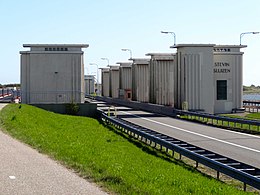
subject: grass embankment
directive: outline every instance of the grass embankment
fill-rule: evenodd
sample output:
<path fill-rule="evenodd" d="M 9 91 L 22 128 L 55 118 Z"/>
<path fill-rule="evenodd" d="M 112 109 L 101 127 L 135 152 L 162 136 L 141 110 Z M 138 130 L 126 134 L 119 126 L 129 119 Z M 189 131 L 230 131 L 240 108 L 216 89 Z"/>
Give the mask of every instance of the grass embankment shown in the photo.
<path fill-rule="evenodd" d="M 248 114 L 244 117 L 243 118 L 249 119 L 260 120 L 260 113 L 251 113 L 249 114 Z"/>
<path fill-rule="evenodd" d="M 213 178 L 205 176 L 194 169 L 176 160 L 168 158 L 158 153 L 154 150 L 115 131 L 111 128 L 106 127 L 94 119 L 56 114 L 49 112 L 27 105 L 18 105 L 12 104 L 4 108 L 0 113 L 0 120 L 2 128 L 16 138 L 21 140 L 42 152 L 63 163 L 68 167 L 72 168 L 82 176 L 90 179 L 111 191 L 121 194 L 244 194 L 245 192 L 236 189 Z"/>

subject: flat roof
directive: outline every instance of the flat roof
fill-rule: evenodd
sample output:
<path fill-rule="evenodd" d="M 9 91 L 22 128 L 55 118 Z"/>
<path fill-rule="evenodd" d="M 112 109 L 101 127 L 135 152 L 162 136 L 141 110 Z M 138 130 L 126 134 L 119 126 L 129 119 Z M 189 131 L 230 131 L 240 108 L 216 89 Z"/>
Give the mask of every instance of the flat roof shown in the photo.
<path fill-rule="evenodd" d="M 115 64 L 119 64 L 121 66 L 131 66 L 132 63 L 130 62 L 118 62 Z"/>
<path fill-rule="evenodd" d="M 109 68 L 100 68 L 102 72 L 109 72 Z"/>
<path fill-rule="evenodd" d="M 214 48 L 221 48 L 225 47 L 232 48 L 244 48 L 248 46 L 246 45 L 215 45 Z"/>
<path fill-rule="evenodd" d="M 130 59 L 133 61 L 133 64 L 144 65 L 148 65 L 150 61 L 150 59 L 148 58 L 134 58 Z"/>
<path fill-rule="evenodd" d="M 151 58 L 156 59 L 154 58 L 159 59 L 167 59 L 165 58 L 170 59 L 174 59 L 174 58 L 176 55 L 176 53 L 147 53 L 146 56 L 151 56 Z"/>
<path fill-rule="evenodd" d="M 89 44 L 23 44 L 23 47 L 72 47 L 76 48 L 74 47 L 81 48 L 85 48 L 89 47 Z"/>
<path fill-rule="evenodd" d="M 147 53 L 146 56 L 171 56 L 175 55 L 175 53 Z"/>
<path fill-rule="evenodd" d="M 119 66 L 115 65 L 109 65 L 111 71 L 112 70 L 119 70 Z"/>
<path fill-rule="evenodd" d="M 213 47 L 217 44 L 178 44 L 176 45 L 170 46 L 170 48 L 174 48 L 187 47 Z"/>
<path fill-rule="evenodd" d="M 151 59 L 147 58 L 131 58 L 132 61 L 137 60 L 144 61 L 148 60 L 149 61 Z"/>

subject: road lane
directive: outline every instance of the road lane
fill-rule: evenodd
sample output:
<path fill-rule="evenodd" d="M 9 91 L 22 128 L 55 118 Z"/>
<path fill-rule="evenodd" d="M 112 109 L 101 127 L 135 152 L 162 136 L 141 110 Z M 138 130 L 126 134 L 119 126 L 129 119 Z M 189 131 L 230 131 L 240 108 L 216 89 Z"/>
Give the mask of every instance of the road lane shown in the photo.
<path fill-rule="evenodd" d="M 258 136 L 241 133 L 219 128 L 209 126 L 190 122 L 150 113 L 131 109 L 119 106 L 117 108 L 117 113 L 118 117 L 131 122 L 138 124 L 142 126 L 187 142 L 194 145 L 207 149 L 220 154 L 251 165 L 260 168 L 260 137 Z M 108 109 L 105 107 L 99 108 L 104 109 Z"/>

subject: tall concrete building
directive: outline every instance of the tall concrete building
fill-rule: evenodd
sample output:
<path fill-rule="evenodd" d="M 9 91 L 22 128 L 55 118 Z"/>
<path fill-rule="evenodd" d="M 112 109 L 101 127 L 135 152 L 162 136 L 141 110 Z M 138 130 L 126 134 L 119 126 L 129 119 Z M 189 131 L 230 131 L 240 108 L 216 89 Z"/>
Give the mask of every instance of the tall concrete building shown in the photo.
<path fill-rule="evenodd" d="M 114 98 L 118 98 L 119 96 L 119 66 L 112 66 L 110 65 L 109 73 L 110 85 L 109 91 L 110 97 Z"/>
<path fill-rule="evenodd" d="M 30 51 L 21 51 L 21 99 L 22 103 L 69 103 L 73 102 L 80 103 L 84 103 L 84 61 L 82 48 L 86 48 L 90 45 L 84 44 L 24 44 L 23 47 L 29 47 Z"/>
<path fill-rule="evenodd" d="M 101 68 L 101 75 L 102 91 L 101 95 L 107 97 L 111 96 L 110 95 L 110 79 L 109 68 Z"/>
<path fill-rule="evenodd" d="M 149 61 L 151 61 L 147 58 L 132 58 L 131 60 L 133 61 L 132 66 L 132 100 L 142 102 L 148 103 L 149 101 L 149 88 L 150 84 L 149 82 L 150 78 L 149 73 Z"/>
<path fill-rule="evenodd" d="M 244 53 L 239 50 L 247 46 L 241 45 L 216 45 L 214 48 L 214 63 L 213 67 L 214 87 L 214 113 L 227 113 L 232 111 L 243 107 L 242 99 L 243 93 L 243 55 Z"/>
<path fill-rule="evenodd" d="M 95 76 L 93 75 L 86 75 L 84 76 L 85 82 L 85 92 L 87 95 L 94 94 L 95 92 Z"/>
<path fill-rule="evenodd" d="M 116 63 L 119 64 L 119 98 L 124 99 L 131 100 L 132 96 L 132 64 L 128 62 L 120 62 Z"/>
<path fill-rule="evenodd" d="M 185 102 L 189 110 L 200 111 L 210 113 L 228 113 L 242 108 L 243 65 L 243 61 L 242 58 L 243 52 L 240 52 L 240 49 L 246 47 L 242 45 L 226 45 L 204 44 L 180 44 L 173 47 L 177 48 L 176 61 L 174 70 L 175 80 L 174 84 L 175 104 L 175 108 L 181 109 Z"/>
<path fill-rule="evenodd" d="M 147 56 L 151 56 L 150 62 L 149 64 L 150 88 L 149 86 L 150 103 L 163 105 L 170 106 L 174 106 L 174 62 L 175 54 L 173 53 L 148 53 Z"/>
<path fill-rule="evenodd" d="M 174 72 L 175 74 L 175 92 L 175 108 L 182 108 L 184 103 L 188 103 L 188 109 L 196 111 L 204 111 L 208 113 L 214 113 L 214 101 L 213 78 L 213 50 L 214 44 L 180 44 L 176 46 L 177 50 L 176 58 L 176 64 Z"/>

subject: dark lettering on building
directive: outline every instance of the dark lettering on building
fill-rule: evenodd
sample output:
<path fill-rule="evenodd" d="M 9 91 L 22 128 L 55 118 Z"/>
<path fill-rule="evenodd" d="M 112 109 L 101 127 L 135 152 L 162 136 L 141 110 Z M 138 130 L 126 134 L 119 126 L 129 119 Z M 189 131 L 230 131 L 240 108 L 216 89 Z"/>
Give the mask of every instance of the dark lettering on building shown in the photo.
<path fill-rule="evenodd" d="M 230 73 L 231 71 L 229 67 L 230 67 L 230 64 L 227 62 L 215 62 L 214 65 L 216 68 L 214 68 L 213 72 L 216 73 Z"/>
<path fill-rule="evenodd" d="M 219 69 L 215 68 L 214 71 L 214 73 L 230 73 L 230 69 L 223 69 L 225 68 L 221 69 L 223 68 Z"/>
<path fill-rule="evenodd" d="M 229 48 L 214 48 L 214 52 L 230 52 L 232 50 Z"/>
<path fill-rule="evenodd" d="M 215 66 L 219 67 L 223 67 L 221 66 L 225 67 L 230 66 L 230 64 L 226 62 L 215 62 Z"/>

